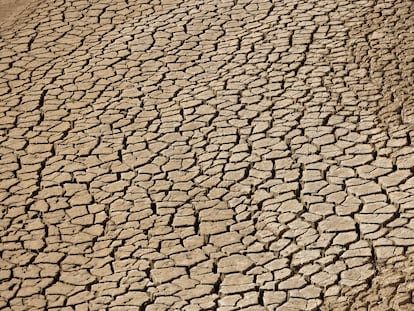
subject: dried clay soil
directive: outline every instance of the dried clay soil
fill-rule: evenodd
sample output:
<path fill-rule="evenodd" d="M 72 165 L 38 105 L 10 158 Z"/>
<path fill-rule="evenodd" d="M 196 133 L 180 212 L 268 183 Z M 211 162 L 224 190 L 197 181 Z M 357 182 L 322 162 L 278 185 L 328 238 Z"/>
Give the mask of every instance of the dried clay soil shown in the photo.
<path fill-rule="evenodd" d="M 94 0 L 0 1 L 0 310 L 187 310 L 274 310 L 283 311 L 306 310 L 414 310 L 414 85 L 414 3 L 410 0 Z"/>

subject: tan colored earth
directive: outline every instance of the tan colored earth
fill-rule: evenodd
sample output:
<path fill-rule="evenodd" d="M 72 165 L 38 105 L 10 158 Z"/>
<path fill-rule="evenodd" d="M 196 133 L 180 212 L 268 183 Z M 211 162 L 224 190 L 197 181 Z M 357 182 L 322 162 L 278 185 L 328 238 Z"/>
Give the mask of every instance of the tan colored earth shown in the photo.
<path fill-rule="evenodd" d="M 27 7 L 30 2 L 31 1 L 25 0 L 0 0 L 0 24 L 5 22 L 8 21 L 13 21 L 16 19 L 16 15 L 20 13 Z"/>
<path fill-rule="evenodd" d="M 0 0 L 0 310 L 126 310 L 152 311 L 173 310 L 264 311 L 341 310 L 414 310 L 414 35 L 413 0 L 79 0 L 17 1 Z"/>

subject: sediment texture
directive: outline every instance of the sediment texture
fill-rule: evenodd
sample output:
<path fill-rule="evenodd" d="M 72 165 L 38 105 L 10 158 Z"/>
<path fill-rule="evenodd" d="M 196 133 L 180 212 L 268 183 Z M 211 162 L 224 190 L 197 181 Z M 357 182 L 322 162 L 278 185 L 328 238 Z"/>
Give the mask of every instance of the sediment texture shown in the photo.
<path fill-rule="evenodd" d="M 414 130 L 413 75 L 414 37 L 413 2 L 409 0 L 350 1 L 318 0 L 255 1 L 195 0 L 123 0 L 55 0 L 32 4 L 11 23 L 1 25 L 0 38 L 0 310 L 358 310 L 413 310 L 414 261 Z"/>

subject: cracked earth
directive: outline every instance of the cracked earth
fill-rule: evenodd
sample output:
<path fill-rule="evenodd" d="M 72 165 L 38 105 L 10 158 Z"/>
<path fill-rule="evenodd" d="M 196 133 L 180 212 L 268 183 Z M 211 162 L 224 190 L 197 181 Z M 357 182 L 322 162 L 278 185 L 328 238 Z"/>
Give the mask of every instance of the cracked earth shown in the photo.
<path fill-rule="evenodd" d="M 414 4 L 409 0 L 282 0 L 55 0 L 33 2 L 0 23 L 0 310 L 223 310 L 414 310 L 414 100 L 413 96 Z"/>

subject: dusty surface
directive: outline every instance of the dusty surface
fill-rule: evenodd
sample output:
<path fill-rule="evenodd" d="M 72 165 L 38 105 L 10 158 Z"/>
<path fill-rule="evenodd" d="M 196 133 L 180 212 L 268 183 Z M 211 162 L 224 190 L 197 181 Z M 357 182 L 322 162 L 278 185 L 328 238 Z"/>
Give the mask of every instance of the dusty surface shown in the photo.
<path fill-rule="evenodd" d="M 0 41 L 0 310 L 413 310 L 414 197 L 413 2 L 409 0 L 379 1 L 324 0 L 246 1 L 193 0 L 189 1 L 53 0 L 34 6 L 20 14 L 18 22 L 3 26 Z"/>
<path fill-rule="evenodd" d="M 12 22 L 16 21 L 18 15 L 28 7 L 32 2 L 33 4 L 33 0 L 29 1 L 30 0 L 0 0 L 0 31 L 1 31 L 3 23 Z"/>

